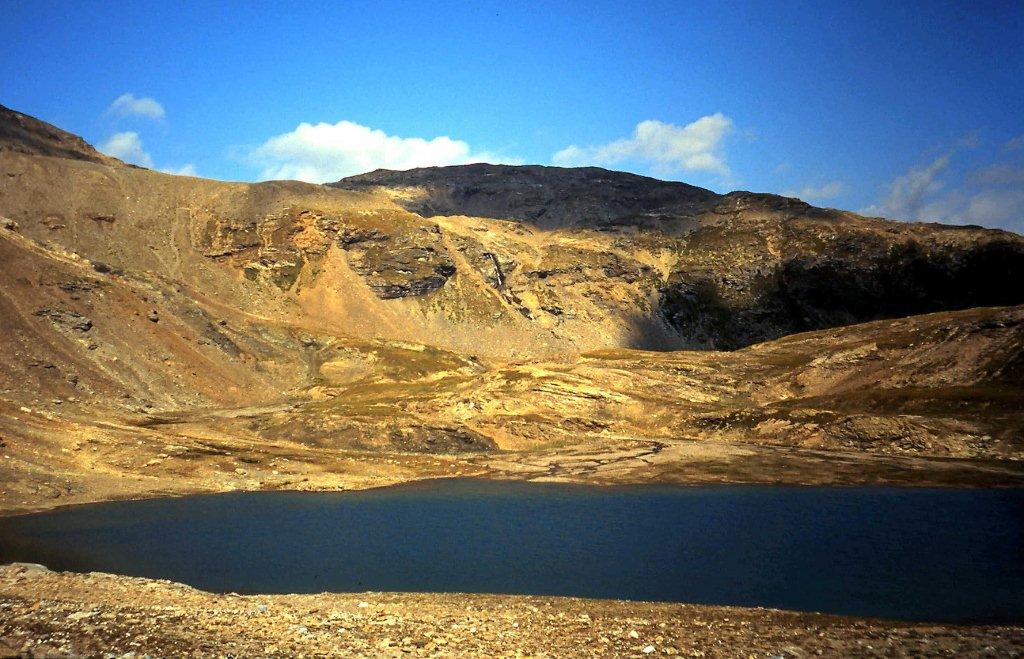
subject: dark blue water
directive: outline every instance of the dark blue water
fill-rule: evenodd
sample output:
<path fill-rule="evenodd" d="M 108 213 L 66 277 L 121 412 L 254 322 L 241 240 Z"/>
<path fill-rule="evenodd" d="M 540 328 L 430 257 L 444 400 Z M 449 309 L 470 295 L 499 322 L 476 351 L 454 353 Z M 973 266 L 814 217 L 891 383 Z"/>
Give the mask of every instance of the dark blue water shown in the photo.
<path fill-rule="evenodd" d="M 655 486 L 603 488 L 586 486 L 451 480 L 351 493 L 244 493 L 80 506 L 50 513 L 0 519 L 0 561 L 39 561 L 55 569 L 92 570 L 175 580 L 213 591 L 252 593 L 300 593 L 373 590 L 520 593 L 757 606 L 936 621 L 1024 622 L 1024 491 L 722 486 L 684 488 Z"/>

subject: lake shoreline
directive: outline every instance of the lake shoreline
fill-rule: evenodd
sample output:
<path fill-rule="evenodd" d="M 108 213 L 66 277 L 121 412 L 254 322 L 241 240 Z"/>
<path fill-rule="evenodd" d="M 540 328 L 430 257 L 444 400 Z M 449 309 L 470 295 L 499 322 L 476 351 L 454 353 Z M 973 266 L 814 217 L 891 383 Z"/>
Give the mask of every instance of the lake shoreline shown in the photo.
<path fill-rule="evenodd" d="M 97 573 L 83 574 L 61 573 L 24 565 L 0 566 L 0 652 L 99 655 L 109 652 L 178 656 L 184 655 L 295 656 L 299 654 L 345 656 L 433 656 L 474 654 L 482 656 L 603 654 L 617 656 L 907 656 L 1011 656 L 1024 652 L 1024 626 L 970 626 L 863 619 L 765 609 L 525 596 L 395 593 L 242 596 L 213 594 L 175 583 Z"/>
<path fill-rule="evenodd" d="M 250 464 L 238 467 L 207 461 L 179 464 L 174 460 L 157 461 L 141 472 L 109 471 L 104 459 L 105 446 L 99 445 L 90 466 L 67 465 L 66 469 L 32 473 L 8 471 L 9 481 L 0 493 L 0 517 L 43 512 L 73 505 L 246 491 L 280 491 L 325 492 L 374 489 L 424 481 L 469 477 L 504 481 L 557 482 L 602 485 L 657 484 L 680 486 L 729 485 L 946 487 L 957 488 L 1024 488 L 1024 460 L 894 455 L 678 440 L 617 439 L 549 450 L 464 454 L 366 453 L 272 446 L 262 448 L 270 457 L 276 453 L 291 455 L 290 463 L 268 461 L 274 468 Z"/>
<path fill-rule="evenodd" d="M 43 514 L 0 518 L 0 563 L 21 561 L 84 574 L 93 571 L 175 581 L 214 593 L 303 594 L 322 592 L 466 592 L 691 603 L 825 612 L 840 615 L 954 623 L 1019 624 L 1024 622 L 1024 571 L 1012 556 L 1024 540 L 1020 525 L 1024 491 L 1018 489 L 791 486 L 638 484 L 605 486 L 466 478 L 430 480 L 350 492 L 236 492 L 76 506 Z"/>

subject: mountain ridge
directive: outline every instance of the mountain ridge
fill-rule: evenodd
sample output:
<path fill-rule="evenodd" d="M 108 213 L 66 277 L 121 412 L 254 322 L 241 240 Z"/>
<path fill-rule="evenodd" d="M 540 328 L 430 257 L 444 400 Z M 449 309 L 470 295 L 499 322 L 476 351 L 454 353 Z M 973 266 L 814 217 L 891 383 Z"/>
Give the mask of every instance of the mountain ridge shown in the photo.
<path fill-rule="evenodd" d="M 542 229 L 564 228 L 612 221 L 624 216 L 654 211 L 671 204 L 696 204 L 719 196 L 711 191 L 681 182 L 662 181 L 651 177 L 593 167 L 569 168 L 539 165 L 494 165 L 479 163 L 465 165 L 419 168 L 402 171 L 380 169 L 367 173 L 349 177 L 328 185 L 342 189 L 405 188 L 424 188 L 428 193 L 424 196 L 402 199 L 399 203 L 408 210 L 423 215 L 464 215 L 523 221 Z"/>
<path fill-rule="evenodd" d="M 5 131 L 0 139 L 12 167 L 0 186 L 0 209 L 34 239 L 55 242 L 85 257 L 126 270 L 144 268 L 199 289 L 210 286 L 245 307 L 355 336 L 419 341 L 499 359 L 617 347 L 667 350 L 684 348 L 733 349 L 797 332 L 917 313 L 1024 303 L 1024 292 L 1004 283 L 1024 276 L 1024 237 L 996 230 L 877 220 L 773 195 L 739 192 L 721 195 L 693 186 L 593 168 L 475 165 L 365 174 L 347 181 L 351 189 L 290 182 L 228 183 L 172 176 L 92 158 L 90 146 L 56 128 L 8 111 Z M 30 156 L 61 154 L 68 143 L 78 150 L 41 168 Z M 553 210 L 543 216 L 557 228 L 538 227 L 529 219 L 538 207 Z M 454 215 L 435 215 L 420 206 L 445 207 Z M 592 214 L 564 218 L 582 208 Z M 17 148 L 31 142 L 36 151 Z"/>
<path fill-rule="evenodd" d="M 378 173 L 348 188 L 284 181 L 245 184 L 173 176 L 96 157 L 72 135 L 14 114 L 0 114 L 9 125 L 0 132 L 0 417 L 2 511 L 159 493 L 258 489 L 338 489 L 456 475 L 600 482 L 718 482 L 1008 484 L 1024 483 L 1024 386 L 1021 381 L 1024 292 L 1006 283 L 1024 278 L 1024 237 L 994 230 L 881 221 L 773 195 L 738 192 L 726 194 L 604 170 L 469 168 L 415 173 L 418 178 L 449 177 L 440 204 L 429 186 Z M 537 226 L 529 214 L 550 202 L 552 227 Z M 569 189 L 597 190 L 578 199 L 564 196 Z M 528 178 L 533 197 L 515 194 Z"/>
<path fill-rule="evenodd" d="M 0 105 L 0 148 L 30 154 L 77 159 L 104 164 L 123 164 L 118 160 L 102 154 L 80 137 L 35 118 Z"/>

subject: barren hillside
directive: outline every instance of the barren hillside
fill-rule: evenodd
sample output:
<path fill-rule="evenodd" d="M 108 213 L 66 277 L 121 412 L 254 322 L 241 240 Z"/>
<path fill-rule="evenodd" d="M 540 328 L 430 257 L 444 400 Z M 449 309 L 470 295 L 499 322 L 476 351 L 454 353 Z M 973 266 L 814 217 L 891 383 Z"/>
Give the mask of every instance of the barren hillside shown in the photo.
<path fill-rule="evenodd" d="M 372 173 L 323 187 L 295 182 L 229 183 L 156 173 L 100 155 L 78 137 L 5 108 L 0 116 L 0 503 L 5 511 L 124 496 L 225 489 L 354 487 L 453 474 L 623 482 L 658 478 L 669 481 L 1022 483 L 1024 368 L 1024 289 L 1006 284 L 1024 278 L 1024 237 L 980 228 L 901 223 L 812 207 L 796 199 L 742 192 L 720 195 L 695 187 L 603 170 L 484 166 Z"/>

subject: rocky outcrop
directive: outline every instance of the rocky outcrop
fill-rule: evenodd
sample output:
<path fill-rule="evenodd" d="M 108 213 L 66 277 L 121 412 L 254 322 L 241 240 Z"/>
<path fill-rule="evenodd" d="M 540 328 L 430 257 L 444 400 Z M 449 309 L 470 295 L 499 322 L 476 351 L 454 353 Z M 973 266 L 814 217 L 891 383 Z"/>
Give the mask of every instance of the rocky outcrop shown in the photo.
<path fill-rule="evenodd" d="M 425 295 L 441 288 L 456 271 L 455 265 L 445 247 L 440 244 L 439 232 L 424 228 L 424 235 L 412 237 L 407 235 L 391 236 L 377 240 L 357 242 L 346 247 L 352 266 L 365 280 L 367 284 L 380 299 L 388 299 Z"/>
<path fill-rule="evenodd" d="M 472 236 L 452 235 L 452 241 L 459 252 L 474 269 L 492 288 L 502 293 L 506 291 L 509 277 L 518 269 L 519 265 L 512 254 L 496 246 L 489 246 Z"/>
<path fill-rule="evenodd" d="M 409 210 L 424 215 L 478 216 L 508 219 L 547 231 L 539 248 L 488 239 L 489 235 L 452 237 L 456 247 L 475 271 L 524 317 L 549 327 L 574 318 L 594 318 L 594 306 L 604 315 L 627 318 L 631 304 L 636 331 L 629 345 L 645 348 L 702 347 L 732 349 L 798 332 L 885 318 L 975 306 L 1024 303 L 1024 289 L 1002 284 L 1024 276 L 1024 239 L 1013 234 L 971 227 L 913 224 L 860 217 L 851 213 L 814 207 L 798 199 L 747 192 L 719 195 L 692 186 L 592 168 L 519 167 L 479 165 L 393 171 L 381 170 L 338 181 L 336 188 L 379 191 Z M 523 258 L 536 248 L 539 259 Z"/>
<path fill-rule="evenodd" d="M 242 270 L 249 280 L 265 282 L 281 290 L 288 290 L 294 285 L 307 265 L 313 277 L 328 252 L 334 245 L 344 252 L 351 266 L 379 298 L 386 299 L 425 295 L 443 286 L 457 270 L 443 243 L 439 227 L 421 222 L 409 226 L 399 218 L 374 214 L 342 218 L 295 206 L 283 213 L 245 220 L 208 216 L 202 222 L 193 239 L 204 255 L 217 260 L 228 260 Z"/>
<path fill-rule="evenodd" d="M 1024 277 L 1024 241 L 1018 235 L 976 228 L 896 223 L 840 214 L 813 219 L 817 211 L 794 215 L 773 213 L 760 223 L 760 234 L 729 233 L 728 228 L 702 227 L 687 237 L 684 257 L 677 263 L 661 290 L 660 312 L 670 325 L 695 342 L 729 350 L 793 333 L 935 311 L 1024 303 L 1024 292 L 1000 283 Z"/>
<path fill-rule="evenodd" d="M 246 262 L 243 266 L 244 275 L 251 280 L 264 280 L 279 289 L 288 290 L 296 281 L 305 262 L 302 252 L 295 248 L 288 246 L 282 247 L 266 247 L 259 250 L 259 255 L 256 259 Z"/>
<path fill-rule="evenodd" d="M 56 128 L 1 114 L 7 136 L 22 130 L 21 147 L 0 149 L 0 427 L 6 458 L 0 462 L 0 506 L 27 506 L 202 489 L 332 488 L 374 485 L 421 477 L 499 473 L 614 482 L 921 482 L 916 460 L 927 460 L 932 483 L 1019 483 L 1019 464 L 980 468 L 970 460 L 1020 460 L 1024 347 L 1020 332 L 1024 292 L 1024 238 L 1002 231 L 876 220 L 773 195 L 740 192 L 721 195 L 682 184 L 593 169 L 479 166 L 371 174 L 332 187 L 282 181 L 249 185 L 172 176 L 81 156 Z M 897 316 L 906 318 L 860 326 L 851 323 Z M 979 305 L 1021 306 L 957 311 Z M 846 452 L 825 463 L 824 451 Z"/>
<path fill-rule="evenodd" d="M 64 309 L 42 308 L 34 312 L 34 316 L 44 317 L 50 320 L 53 324 L 62 329 L 71 330 L 81 332 L 87 332 L 92 329 L 93 325 L 92 321 L 88 318 L 77 312 Z"/>

